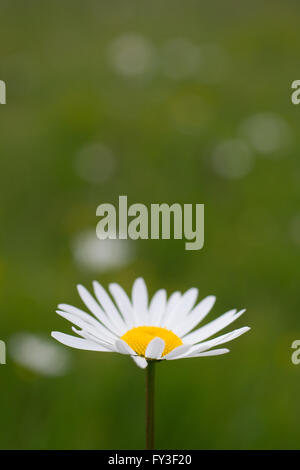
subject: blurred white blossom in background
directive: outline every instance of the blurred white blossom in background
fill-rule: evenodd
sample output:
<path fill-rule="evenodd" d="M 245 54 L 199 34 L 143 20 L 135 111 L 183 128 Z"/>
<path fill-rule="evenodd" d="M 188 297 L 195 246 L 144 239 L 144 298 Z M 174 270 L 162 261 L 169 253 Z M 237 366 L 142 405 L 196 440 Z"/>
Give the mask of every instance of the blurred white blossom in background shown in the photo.
<path fill-rule="evenodd" d="M 102 272 L 112 269 L 120 268 L 130 263 L 133 257 L 133 249 L 131 240 L 127 240 L 111 239 L 101 240 L 97 238 L 95 229 L 87 229 L 75 235 L 71 242 L 72 253 L 76 263 L 81 267 L 89 271 Z"/>
<path fill-rule="evenodd" d="M 156 51 L 154 46 L 150 40 L 139 34 L 135 33 L 128 33 L 118 37 L 112 41 L 108 48 L 108 57 L 111 64 L 118 73 L 126 77 L 133 77 L 151 73 L 155 67 L 157 62 Z"/>
<path fill-rule="evenodd" d="M 240 134 L 247 139 L 250 145 L 258 152 L 266 156 L 273 157 L 275 152 L 278 152 L 287 149 L 292 140 L 292 136 L 290 128 L 286 121 L 281 116 L 274 113 L 260 113 L 246 118 L 242 123 L 240 127 Z"/>
<path fill-rule="evenodd" d="M 253 155 L 246 143 L 241 140 L 235 139 L 230 139 L 217 144 L 212 153 L 212 167 L 217 174 L 225 178 L 232 179 L 236 179 L 244 177 L 252 170 L 253 164 Z"/>
<path fill-rule="evenodd" d="M 15 362 L 29 370 L 41 375 L 50 376 L 61 376 L 65 374 L 70 367 L 70 357 L 67 351 L 52 341 L 39 335 L 26 332 L 18 332 L 9 338 L 8 345 L 9 354 Z"/>
<path fill-rule="evenodd" d="M 107 53 L 109 61 L 117 73 L 125 77 L 152 76 L 159 66 L 161 73 L 172 80 L 181 80 L 189 78 L 193 78 L 200 82 L 207 83 L 217 83 L 225 78 L 230 70 L 228 53 L 224 48 L 217 44 L 199 44 L 184 37 L 176 37 L 168 39 L 158 50 L 151 40 L 140 34 L 132 32 L 128 32 L 121 35 L 112 40 L 108 47 Z"/>

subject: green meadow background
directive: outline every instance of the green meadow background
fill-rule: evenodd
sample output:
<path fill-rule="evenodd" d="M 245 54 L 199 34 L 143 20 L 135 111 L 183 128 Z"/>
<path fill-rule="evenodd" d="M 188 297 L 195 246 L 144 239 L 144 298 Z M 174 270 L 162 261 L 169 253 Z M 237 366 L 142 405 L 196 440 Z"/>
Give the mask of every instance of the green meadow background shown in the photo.
<path fill-rule="evenodd" d="M 291 363 L 291 343 L 300 337 L 299 263 L 300 259 L 300 190 L 299 131 L 300 108 L 291 103 L 291 82 L 299 78 L 299 4 L 295 1 L 233 1 L 159 0 L 68 1 L 0 0 L 0 78 L 7 84 L 7 104 L 0 107 L 0 182 L 1 200 L 0 263 L 0 338 L 7 343 L 7 365 L 0 365 L 0 449 L 139 449 L 144 447 L 144 372 L 125 356 L 67 349 L 50 338 L 51 330 L 70 332 L 70 324 L 55 314 L 56 305 L 61 302 L 83 307 L 75 288 L 78 282 L 90 288 L 93 278 L 105 286 L 118 281 L 129 293 L 135 277 L 144 276 L 151 295 L 162 286 L 169 292 L 198 286 L 200 298 L 213 293 L 218 298 L 209 320 L 230 309 L 247 307 L 247 312 L 232 327 L 252 326 L 251 332 L 229 344 L 230 355 L 165 362 L 157 366 L 156 401 L 156 445 L 162 449 L 299 449 L 300 389 L 300 367 Z M 199 251 L 185 251 L 183 240 L 135 241 L 103 247 L 95 244 L 96 206 L 107 201 L 117 205 L 118 196 L 127 194 L 129 203 L 205 203 L 205 247 Z M 35 346 L 25 340 L 38 337 Z"/>

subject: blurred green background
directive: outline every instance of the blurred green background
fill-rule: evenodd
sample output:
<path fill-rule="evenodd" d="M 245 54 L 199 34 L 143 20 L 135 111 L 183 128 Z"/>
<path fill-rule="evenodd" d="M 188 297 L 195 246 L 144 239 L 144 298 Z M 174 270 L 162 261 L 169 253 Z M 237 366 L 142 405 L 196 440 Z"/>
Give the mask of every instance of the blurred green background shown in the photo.
<path fill-rule="evenodd" d="M 225 356 L 166 362 L 157 366 L 157 447 L 175 449 L 258 449 L 299 448 L 300 367 L 291 363 L 291 343 L 300 337 L 299 305 L 300 217 L 299 107 L 291 104 L 291 82 L 299 78 L 299 3 L 295 1 L 177 1 L 79 0 L 43 2 L 0 0 L 0 78 L 7 84 L 7 105 L 0 107 L 0 153 L 1 157 L 0 338 L 7 343 L 7 365 L 0 367 L 0 449 L 135 449 L 144 447 L 144 373 L 128 358 L 118 355 L 71 350 L 50 339 L 51 330 L 70 332 L 70 324 L 55 314 L 56 305 L 61 302 L 82 306 L 75 287 L 79 282 L 90 288 L 93 278 L 105 285 L 118 281 L 129 293 L 134 278 L 144 276 L 151 294 L 161 287 L 183 291 L 191 286 L 199 287 L 200 297 L 215 293 L 217 301 L 209 320 L 232 308 L 247 308 L 247 312 L 233 327 L 252 326 L 249 333 L 230 344 L 231 353 Z M 184 241 L 132 241 L 102 245 L 96 242 L 96 207 L 105 201 L 116 204 L 121 194 L 127 194 L 129 203 L 205 203 L 205 247 L 197 252 L 184 250 Z"/>

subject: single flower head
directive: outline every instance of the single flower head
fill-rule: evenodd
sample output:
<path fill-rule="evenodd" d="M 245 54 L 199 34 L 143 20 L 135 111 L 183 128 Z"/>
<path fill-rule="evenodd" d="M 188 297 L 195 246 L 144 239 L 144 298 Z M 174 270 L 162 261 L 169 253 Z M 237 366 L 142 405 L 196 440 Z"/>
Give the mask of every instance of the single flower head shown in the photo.
<path fill-rule="evenodd" d="M 213 306 L 216 300 L 214 296 L 207 296 L 196 305 L 198 293 L 197 288 L 191 288 L 183 294 L 175 291 L 168 299 L 165 289 L 158 290 L 149 303 L 146 284 L 142 278 L 138 278 L 133 284 L 131 300 L 120 285 L 114 283 L 109 286 L 111 297 L 96 280 L 93 284 L 95 297 L 91 295 L 85 287 L 79 285 L 78 290 L 80 297 L 91 313 L 87 313 L 79 308 L 65 304 L 59 304 L 57 313 L 74 324 L 72 330 L 80 336 L 76 337 L 59 332 L 52 332 L 52 336 L 60 342 L 68 346 L 79 349 L 106 352 L 115 352 L 131 356 L 137 365 L 142 368 L 147 367 L 147 360 L 169 360 L 225 354 L 230 351 L 224 348 L 216 349 L 211 349 L 236 338 L 250 329 L 249 327 L 240 328 L 212 339 L 210 338 L 240 317 L 246 311 L 233 309 L 201 327 L 194 329 L 206 316 Z"/>

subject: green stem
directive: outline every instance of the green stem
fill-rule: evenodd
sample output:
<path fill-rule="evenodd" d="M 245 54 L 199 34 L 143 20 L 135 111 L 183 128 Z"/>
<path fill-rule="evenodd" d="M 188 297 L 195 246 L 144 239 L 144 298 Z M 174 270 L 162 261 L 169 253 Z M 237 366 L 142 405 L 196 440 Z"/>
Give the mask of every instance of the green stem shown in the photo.
<path fill-rule="evenodd" d="M 154 397 L 155 375 L 155 361 L 148 361 L 148 365 L 146 369 L 146 450 L 154 450 Z"/>

